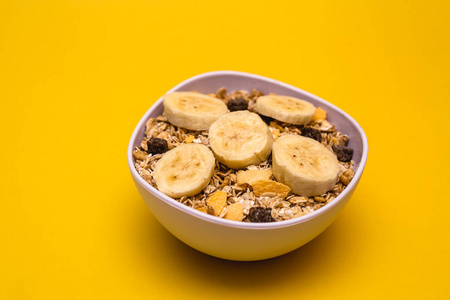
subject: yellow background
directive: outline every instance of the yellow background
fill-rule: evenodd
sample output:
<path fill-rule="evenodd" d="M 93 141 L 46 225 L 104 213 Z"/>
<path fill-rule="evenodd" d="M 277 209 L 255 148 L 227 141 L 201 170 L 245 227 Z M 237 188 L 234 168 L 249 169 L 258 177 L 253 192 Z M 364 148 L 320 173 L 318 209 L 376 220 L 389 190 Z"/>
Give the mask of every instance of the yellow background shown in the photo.
<path fill-rule="evenodd" d="M 449 154 L 450 34 L 448 1 L 184 1 L 68 1 L 2 1 L 0 5 L 0 293 L 0 299 L 82 299 L 86 298 L 215 299 L 442 299 L 449 296 Z M 126 163 L 127 143 L 138 121 L 154 101 L 179 82 L 200 73 L 223 69 L 249 72 L 280 80 L 320 96 L 345 110 L 361 124 L 368 137 L 370 151 L 365 173 L 354 196 L 338 220 L 315 240 L 290 254 L 266 261 L 246 263 L 226 261 L 207 256 L 186 246 L 168 233 L 154 218 L 136 191 Z"/>

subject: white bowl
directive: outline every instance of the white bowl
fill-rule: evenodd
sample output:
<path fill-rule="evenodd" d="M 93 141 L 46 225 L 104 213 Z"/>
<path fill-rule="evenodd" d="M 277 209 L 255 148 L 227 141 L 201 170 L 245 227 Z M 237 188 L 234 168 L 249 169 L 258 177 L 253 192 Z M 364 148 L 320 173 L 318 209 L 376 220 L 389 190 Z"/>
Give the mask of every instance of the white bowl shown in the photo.
<path fill-rule="evenodd" d="M 366 135 L 357 122 L 342 110 L 320 98 L 293 86 L 271 79 L 252 74 L 230 71 L 217 71 L 199 75 L 184 81 L 167 92 L 180 91 L 196 91 L 204 93 L 213 93 L 221 87 L 226 87 L 228 91 L 257 89 L 265 93 L 273 93 L 301 98 L 325 109 L 328 115 L 328 119 L 340 131 L 349 136 L 349 146 L 354 150 L 353 159 L 355 163 L 355 176 L 349 185 L 335 200 L 314 212 L 298 218 L 284 221 L 269 223 L 252 223 L 231 221 L 208 215 L 182 204 L 158 191 L 141 178 L 134 166 L 135 161 L 132 152 L 135 147 L 139 146 L 145 131 L 145 124 L 148 119 L 159 115 L 163 112 L 162 97 L 153 105 L 142 118 L 135 129 L 129 143 L 127 155 L 129 168 L 138 191 L 155 217 L 169 232 L 188 245 L 202 252 L 217 257 L 232 260 L 247 261 L 267 259 L 287 253 L 296 249 L 309 242 L 327 228 L 335 219 L 348 202 L 360 180 L 366 163 L 368 152 L 368 145 Z"/>

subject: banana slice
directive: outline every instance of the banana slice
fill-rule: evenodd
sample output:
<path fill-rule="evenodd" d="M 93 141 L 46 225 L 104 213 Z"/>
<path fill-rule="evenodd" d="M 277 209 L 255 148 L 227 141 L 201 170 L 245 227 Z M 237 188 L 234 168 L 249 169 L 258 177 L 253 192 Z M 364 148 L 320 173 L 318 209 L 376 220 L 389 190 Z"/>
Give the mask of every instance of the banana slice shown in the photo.
<path fill-rule="evenodd" d="M 153 174 L 158 190 L 167 195 L 174 198 L 179 198 L 185 196 L 192 196 L 197 194 L 205 188 L 209 184 L 215 165 L 215 159 L 213 154 L 209 148 L 201 144 L 192 144 L 183 144 L 165 153 L 162 157 L 156 164 Z"/>
<path fill-rule="evenodd" d="M 309 123 L 312 119 L 315 113 L 316 109 L 314 105 L 306 101 L 296 98 L 287 96 L 271 95 L 266 96 L 258 97 L 256 104 L 256 111 L 263 115 L 268 116 L 280 121 L 293 124 L 301 125 Z"/>
<path fill-rule="evenodd" d="M 227 114 L 221 117 L 211 125 L 209 132 L 209 139 L 211 147 L 218 160 L 222 163 L 233 169 L 241 169 L 253 164 L 258 164 L 267 159 L 272 149 L 273 139 L 270 131 L 268 127 L 257 114 L 246 111 L 235 111 Z"/>
<path fill-rule="evenodd" d="M 189 92 L 172 92 L 174 93 L 167 94 L 163 96 L 163 100 L 164 110 L 163 114 L 172 125 L 192 130 L 205 130 L 209 129 L 210 125 L 220 117 L 228 112 L 228 109 L 226 105 L 222 100 L 199 93 Z"/>
<path fill-rule="evenodd" d="M 339 165 L 336 157 L 333 153 L 320 143 L 312 139 L 297 135 L 288 135 L 280 136 L 273 145 L 273 151 L 272 155 L 273 165 L 273 174 L 276 179 L 290 187 L 293 193 L 307 197 L 320 195 L 330 190 L 334 187 L 338 177 Z"/>

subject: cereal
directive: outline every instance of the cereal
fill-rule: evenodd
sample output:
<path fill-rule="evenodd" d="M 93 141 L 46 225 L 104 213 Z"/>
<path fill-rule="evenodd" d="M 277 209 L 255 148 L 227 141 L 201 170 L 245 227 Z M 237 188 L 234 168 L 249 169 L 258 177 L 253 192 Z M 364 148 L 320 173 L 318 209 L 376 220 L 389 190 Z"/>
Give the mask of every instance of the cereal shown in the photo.
<path fill-rule="evenodd" d="M 139 149 L 135 149 L 133 152 L 133 156 L 138 160 L 145 160 L 148 154 L 146 152 Z"/>
<path fill-rule="evenodd" d="M 270 180 L 260 180 L 253 182 L 251 185 L 253 189 L 253 191 L 256 196 L 260 196 L 267 193 L 272 193 L 283 198 L 286 198 L 290 191 L 290 188 L 282 183 Z"/>
<path fill-rule="evenodd" d="M 272 177 L 272 172 L 270 169 L 260 170 L 256 170 L 238 171 L 237 174 L 237 184 L 240 185 L 247 184 L 252 185 L 255 181 L 262 180 L 270 180 Z"/>
<path fill-rule="evenodd" d="M 354 177 L 353 161 L 339 161 L 340 169 L 339 178 L 333 189 L 324 194 L 313 197 L 301 197 L 294 194 L 290 194 L 287 186 L 272 180 L 271 166 L 272 168 L 271 156 L 267 160 L 257 165 L 248 166 L 246 170 L 233 170 L 222 164 L 217 162 L 209 185 L 200 193 L 194 196 L 175 199 L 181 203 L 205 213 L 222 218 L 246 222 L 251 222 L 259 219 L 270 219 L 267 212 L 270 208 L 270 214 L 274 221 L 282 221 L 302 216 L 321 208 L 334 200 L 346 187 Z M 209 147 L 209 131 L 194 131 L 174 126 L 168 122 L 164 116 L 160 115 L 147 121 L 144 136 L 140 145 L 132 152 L 135 159 L 135 167 L 140 176 L 152 186 L 156 188 L 153 176 L 154 167 L 163 154 L 153 154 L 148 152 L 148 141 L 153 137 L 167 141 L 168 149 L 172 149 L 184 143 L 198 143 Z M 348 136 L 340 132 L 327 120 L 326 111 L 317 107 L 314 119 L 308 125 L 300 126 L 281 122 L 268 117 L 260 116 L 268 125 L 274 139 L 287 134 L 293 134 L 300 135 L 311 128 L 320 132 L 321 143 L 331 151 L 334 146 L 346 146 L 348 142 Z M 228 93 L 224 87 L 216 92 L 215 97 L 221 99 L 226 103 L 232 100 L 243 99 L 248 103 L 247 109 L 253 112 L 258 98 L 264 94 L 259 90 L 245 91 L 235 91 Z M 258 217 L 250 217 L 250 211 Z M 256 214 L 253 208 L 258 208 Z M 318 135 L 314 134 L 317 139 Z"/>
<path fill-rule="evenodd" d="M 214 208 L 214 211 L 216 216 L 220 215 L 222 211 L 226 204 L 227 197 L 227 193 L 224 191 L 219 191 L 210 195 L 206 200 L 206 204 Z"/>
<path fill-rule="evenodd" d="M 343 184 L 348 185 L 353 178 L 355 173 L 354 173 L 353 169 L 347 169 L 340 177 L 339 179 Z"/>
<path fill-rule="evenodd" d="M 223 87 L 221 88 L 216 92 L 215 96 L 220 99 L 225 99 L 226 93 L 227 95 L 227 89 Z"/>

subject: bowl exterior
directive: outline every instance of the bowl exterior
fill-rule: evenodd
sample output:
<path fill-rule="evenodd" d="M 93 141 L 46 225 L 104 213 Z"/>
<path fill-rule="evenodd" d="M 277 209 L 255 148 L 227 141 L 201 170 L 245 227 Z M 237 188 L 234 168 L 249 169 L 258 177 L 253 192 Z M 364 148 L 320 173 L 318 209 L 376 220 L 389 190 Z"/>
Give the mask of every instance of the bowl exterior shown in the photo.
<path fill-rule="evenodd" d="M 367 140 L 361 127 L 349 116 L 344 112 L 330 103 L 295 87 L 267 78 L 247 73 L 228 71 L 220 71 L 202 74 L 189 79 L 179 84 L 169 91 L 196 91 L 204 93 L 212 93 L 224 86 L 231 90 L 246 90 L 257 89 L 265 93 L 271 92 L 283 95 L 298 97 L 323 108 L 327 111 L 329 120 L 339 130 L 347 134 L 350 138 L 349 147 L 354 149 L 354 158 L 356 169 L 355 177 L 350 184 L 339 197 L 320 209 L 305 216 L 283 222 L 254 224 L 230 221 L 207 215 L 186 206 L 162 194 L 143 180 L 136 171 L 134 167 L 133 149 L 139 145 L 144 134 L 146 121 L 151 117 L 155 117 L 163 112 L 162 99 L 158 100 L 143 117 L 137 126 L 129 143 L 127 156 L 129 168 L 138 191 L 155 217 L 169 232 L 188 245 L 202 252 L 217 257 L 232 260 L 246 261 L 267 259 L 287 253 L 300 247 L 314 238 L 327 228 L 337 217 L 352 195 L 361 177 L 367 158 L 368 151 Z"/>
<path fill-rule="evenodd" d="M 316 217 L 294 225 L 283 227 L 259 229 L 226 226 L 203 219 L 178 209 L 166 202 L 161 200 L 158 196 L 150 192 L 135 179 L 136 186 L 141 196 L 157 220 L 171 233 L 180 240 L 191 247 L 209 255 L 224 259 L 242 261 L 250 261 L 268 259 L 288 253 L 306 244 L 322 232 L 334 221 L 350 199 L 352 193 L 347 194 L 340 202 L 331 209 Z"/>

